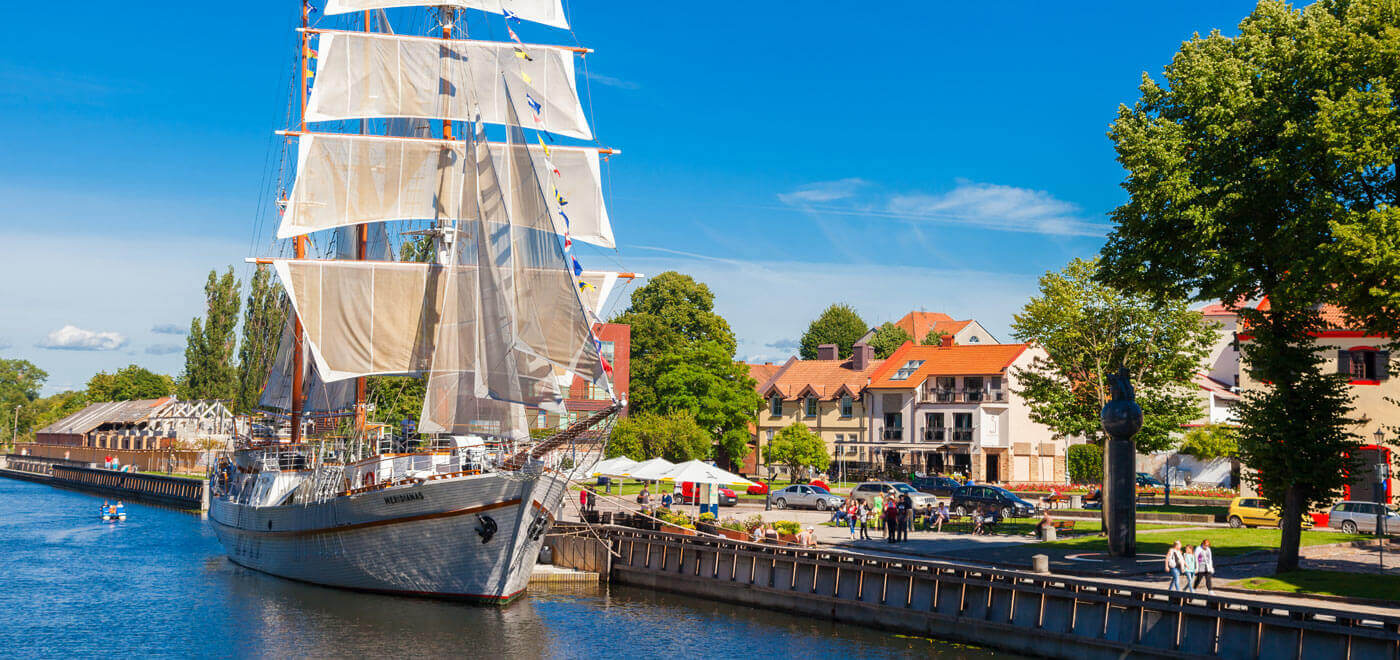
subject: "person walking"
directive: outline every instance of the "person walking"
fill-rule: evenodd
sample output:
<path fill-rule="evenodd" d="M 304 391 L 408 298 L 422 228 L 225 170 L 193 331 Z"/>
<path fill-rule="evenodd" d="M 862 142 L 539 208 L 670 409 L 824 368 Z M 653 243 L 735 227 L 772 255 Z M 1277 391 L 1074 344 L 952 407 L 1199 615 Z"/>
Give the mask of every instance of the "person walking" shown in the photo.
<path fill-rule="evenodd" d="M 1196 568 L 1196 587 L 1203 580 L 1206 587 L 1206 593 L 1214 596 L 1212 578 L 1214 572 L 1213 559 L 1213 554 L 1210 547 L 1210 541 L 1205 538 L 1195 550 Z"/>
<path fill-rule="evenodd" d="M 870 536 L 868 532 L 869 524 L 871 520 L 871 508 L 863 499 L 858 501 L 859 509 L 860 539 L 865 540 L 870 540 Z"/>
<path fill-rule="evenodd" d="M 856 539 L 856 528 L 860 511 L 860 507 L 854 498 L 850 498 L 847 502 L 845 509 L 845 515 L 852 541 Z"/>
<path fill-rule="evenodd" d="M 884 514 L 884 499 L 882 494 L 877 492 L 873 499 L 872 507 L 875 514 L 875 526 L 877 530 L 882 528 L 881 522 Z"/>
<path fill-rule="evenodd" d="M 1190 593 L 1194 593 L 1194 588 L 1193 583 L 1196 577 L 1197 565 L 1195 550 L 1192 546 L 1188 545 L 1184 547 L 1182 554 L 1182 559 L 1184 582 L 1184 589 Z"/>
<path fill-rule="evenodd" d="M 909 529 L 912 523 L 913 513 L 912 499 L 906 493 L 900 497 L 898 506 L 899 518 L 898 542 L 907 542 Z"/>
<path fill-rule="evenodd" d="M 591 491 L 587 491 L 587 507 L 589 511 L 596 512 L 597 498 L 596 492 Z"/>
<path fill-rule="evenodd" d="M 581 488 L 580 491 L 579 500 L 580 512 L 587 512 L 587 497 L 588 493 L 586 488 Z"/>
<path fill-rule="evenodd" d="M 897 507 L 892 497 L 885 502 L 885 507 L 882 513 L 882 520 L 885 533 L 885 539 L 887 543 L 892 543 L 896 542 L 895 529 L 897 522 Z"/>
<path fill-rule="evenodd" d="M 1179 540 L 1173 543 L 1166 556 L 1165 561 L 1165 568 L 1170 575 L 1171 582 L 1168 587 L 1168 591 L 1179 590 L 1179 581 L 1183 567 L 1181 546 L 1183 546 Z"/>

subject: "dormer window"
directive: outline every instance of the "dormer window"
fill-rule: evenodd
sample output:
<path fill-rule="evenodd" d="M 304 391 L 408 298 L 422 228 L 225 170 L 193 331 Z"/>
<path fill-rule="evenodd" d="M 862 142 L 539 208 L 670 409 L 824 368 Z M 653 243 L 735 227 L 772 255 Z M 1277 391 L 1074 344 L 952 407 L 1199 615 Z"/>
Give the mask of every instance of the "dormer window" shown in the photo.
<path fill-rule="evenodd" d="M 782 398 L 777 395 L 770 396 L 770 414 L 773 416 L 782 416 Z"/>
<path fill-rule="evenodd" d="M 805 412 L 807 417 L 815 417 L 818 413 L 818 399 L 814 396 L 808 396 L 805 400 Z"/>
<path fill-rule="evenodd" d="M 841 417 L 845 418 L 849 418 L 853 416 L 853 399 L 848 393 L 842 396 L 840 403 L 840 409 Z"/>

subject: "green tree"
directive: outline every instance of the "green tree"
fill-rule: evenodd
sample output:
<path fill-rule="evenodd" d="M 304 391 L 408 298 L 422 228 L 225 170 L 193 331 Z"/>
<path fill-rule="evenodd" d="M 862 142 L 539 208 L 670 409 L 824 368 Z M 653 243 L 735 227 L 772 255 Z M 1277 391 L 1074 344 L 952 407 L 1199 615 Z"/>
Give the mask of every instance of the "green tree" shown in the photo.
<path fill-rule="evenodd" d="M 426 382 L 424 378 L 415 376 L 366 376 L 366 402 L 373 405 L 373 411 L 367 414 L 368 420 L 395 425 L 396 429 L 403 419 L 420 420 L 426 394 Z"/>
<path fill-rule="evenodd" d="M 853 344 L 868 331 L 868 326 L 850 305 L 838 303 L 830 306 L 816 319 L 812 321 L 800 341 L 800 357 L 805 360 L 817 359 L 819 346 L 825 344 L 834 344 L 838 346 L 839 357 L 843 359 L 851 357 Z"/>
<path fill-rule="evenodd" d="M 1347 396 L 1342 381 L 1322 372 L 1311 334 L 1324 328 L 1319 307 L 1332 302 L 1367 326 L 1394 315 L 1396 220 L 1396 151 L 1400 144 L 1400 114 L 1395 111 L 1400 75 L 1393 56 L 1400 15 L 1388 0 L 1322 0 L 1298 11 L 1281 2 L 1263 1 L 1240 24 L 1236 38 L 1215 33 L 1187 41 L 1165 70 L 1161 84 L 1144 75 L 1139 101 L 1121 109 L 1110 133 L 1126 176 L 1127 202 L 1112 212 L 1116 226 L 1105 245 L 1102 279 L 1119 287 L 1161 297 L 1197 296 L 1239 307 L 1240 321 L 1252 338 L 1242 344 L 1242 355 L 1253 380 L 1269 384 L 1246 392 L 1240 407 L 1239 458 L 1255 470 L 1261 495 L 1282 508 L 1284 524 L 1277 571 L 1297 569 L 1302 516 L 1312 507 L 1330 503 L 1346 481 L 1343 459 L 1360 445 L 1349 429 Z M 1268 299 L 1263 309 L 1243 302 Z"/>
<path fill-rule="evenodd" d="M 174 394 L 176 389 L 174 379 L 167 375 L 155 373 L 137 365 L 131 364 L 113 373 L 99 372 L 88 380 L 85 399 L 90 402 L 123 401 L 160 398 Z"/>
<path fill-rule="evenodd" d="M 1202 408 L 1191 381 L 1215 340 L 1217 328 L 1206 325 L 1199 313 L 1190 309 L 1184 299 L 1153 300 L 1147 296 L 1129 294 L 1096 281 L 1097 262 L 1075 259 L 1059 272 L 1049 272 L 1040 278 L 1039 291 L 1013 319 L 1012 332 L 1019 341 L 1036 342 L 1049 356 L 1036 358 L 1029 368 L 1017 368 L 1018 394 L 1027 399 L 1032 419 L 1048 426 L 1061 438 L 1083 437 L 1100 446 L 1105 439 L 1098 414 L 1111 396 L 1106 378 L 1125 365 L 1130 371 L 1138 402 L 1144 413 L 1144 425 L 1134 439 L 1139 452 L 1148 453 L 1168 449 L 1181 426 L 1202 416 Z"/>
<path fill-rule="evenodd" d="M 39 392 L 48 376 L 46 372 L 26 360 L 14 359 L 0 359 L 0 422 L 5 432 L 0 444 L 9 444 L 13 438 L 22 436 L 34 429 L 35 411 L 30 405 L 39 398 Z"/>
<path fill-rule="evenodd" d="M 944 337 L 949 336 L 949 333 L 931 328 L 922 340 L 921 344 L 935 346 L 941 345 Z"/>
<path fill-rule="evenodd" d="M 1072 483 L 1079 484 L 1100 484 L 1103 480 L 1104 454 L 1102 447 L 1094 444 L 1075 444 L 1068 447 L 1066 454 L 1067 469 Z"/>
<path fill-rule="evenodd" d="M 826 470 L 831 460 L 824 443 L 818 435 L 810 431 L 805 424 L 797 422 L 778 431 L 771 442 L 765 444 L 763 449 L 765 462 L 769 464 L 781 464 L 788 468 L 790 478 L 796 480 L 799 474 L 809 468 L 819 471 Z"/>
<path fill-rule="evenodd" d="M 630 307 L 612 321 L 631 325 L 631 390 L 628 394 L 630 412 L 663 415 L 686 410 L 720 447 L 730 464 L 741 462 L 748 452 L 749 424 L 760 403 L 753 379 L 749 377 L 746 366 L 733 360 L 737 343 L 727 322 L 713 311 L 714 301 L 710 288 L 686 275 L 671 271 L 660 274 L 632 293 Z"/>
<path fill-rule="evenodd" d="M 206 316 L 192 319 L 185 354 L 185 367 L 179 385 L 180 397 L 185 400 L 202 399 L 232 399 L 237 391 L 238 375 L 233 363 L 239 308 L 239 282 L 235 279 L 233 268 L 229 268 L 221 278 L 211 269 L 205 288 L 206 298 Z"/>
<path fill-rule="evenodd" d="M 678 411 L 665 414 L 642 413 L 624 418 L 616 422 L 606 453 L 607 457 L 625 456 L 637 461 L 658 457 L 677 463 L 709 457 L 713 444 L 708 433 L 687 411 Z"/>
<path fill-rule="evenodd" d="M 874 350 L 874 355 L 878 360 L 887 358 L 906 342 L 914 341 L 907 331 L 889 322 L 880 325 L 868 343 Z"/>
<path fill-rule="evenodd" d="M 1238 441 L 1238 431 L 1234 428 L 1218 424 L 1210 424 L 1187 430 L 1177 451 L 1203 461 L 1207 461 L 1219 458 L 1236 458 L 1239 452 Z"/>
<path fill-rule="evenodd" d="M 22 417 L 27 415 L 31 422 L 31 430 L 40 429 L 82 409 L 91 403 L 87 397 L 86 392 L 79 390 L 70 390 L 37 399 L 26 406 Z"/>
<path fill-rule="evenodd" d="M 239 349 L 237 389 L 233 403 L 235 413 L 245 413 L 255 410 L 270 369 L 275 358 L 283 327 L 286 322 L 287 301 L 281 287 L 273 280 L 271 268 L 259 265 L 252 278 L 245 306 Z"/>

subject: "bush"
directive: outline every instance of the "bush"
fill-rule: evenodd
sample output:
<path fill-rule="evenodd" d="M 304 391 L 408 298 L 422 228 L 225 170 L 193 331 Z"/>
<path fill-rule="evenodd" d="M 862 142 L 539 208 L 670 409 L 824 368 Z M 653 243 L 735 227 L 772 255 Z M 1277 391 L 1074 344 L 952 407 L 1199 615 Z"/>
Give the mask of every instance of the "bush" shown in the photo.
<path fill-rule="evenodd" d="M 1078 484 L 1095 483 L 1101 483 L 1103 479 L 1103 465 L 1104 457 L 1102 448 L 1094 444 L 1081 444 L 1070 446 L 1067 451 L 1067 467 L 1071 481 Z"/>
<path fill-rule="evenodd" d="M 775 521 L 772 526 L 781 534 L 796 535 L 801 532 L 801 524 L 794 521 Z"/>
<path fill-rule="evenodd" d="M 759 514 L 755 514 L 746 518 L 743 522 L 743 529 L 747 532 L 751 532 L 763 525 L 763 517 Z"/>
<path fill-rule="evenodd" d="M 719 526 L 725 529 L 734 531 L 747 532 L 752 530 L 747 529 L 745 522 L 731 516 L 725 518 L 720 521 Z"/>
<path fill-rule="evenodd" d="M 717 516 L 710 512 L 704 512 L 699 515 L 698 520 L 700 522 L 708 522 L 712 523 L 717 520 Z"/>

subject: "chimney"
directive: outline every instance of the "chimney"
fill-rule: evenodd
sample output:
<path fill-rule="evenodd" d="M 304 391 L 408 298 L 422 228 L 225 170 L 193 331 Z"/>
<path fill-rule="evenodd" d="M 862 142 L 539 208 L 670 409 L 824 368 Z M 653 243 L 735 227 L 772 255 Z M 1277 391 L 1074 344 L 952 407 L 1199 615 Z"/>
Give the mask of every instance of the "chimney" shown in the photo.
<path fill-rule="evenodd" d="M 837 360 L 839 357 L 839 348 L 837 344 L 823 344 L 818 346 L 817 355 L 817 359 L 822 360 Z"/>
<path fill-rule="evenodd" d="M 940 346 L 945 348 L 950 347 L 954 345 L 954 339 L 953 335 L 949 334 L 945 334 L 940 337 L 941 341 Z"/>
<path fill-rule="evenodd" d="M 856 371 L 863 371 L 868 368 L 874 358 L 874 349 L 867 344 L 863 343 L 858 343 L 853 345 L 852 368 Z"/>

